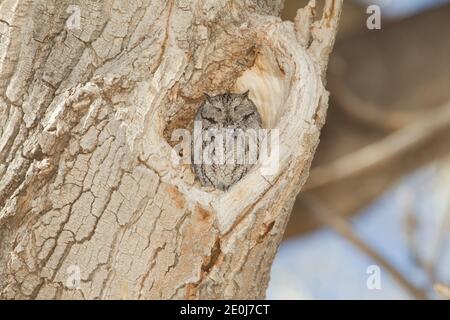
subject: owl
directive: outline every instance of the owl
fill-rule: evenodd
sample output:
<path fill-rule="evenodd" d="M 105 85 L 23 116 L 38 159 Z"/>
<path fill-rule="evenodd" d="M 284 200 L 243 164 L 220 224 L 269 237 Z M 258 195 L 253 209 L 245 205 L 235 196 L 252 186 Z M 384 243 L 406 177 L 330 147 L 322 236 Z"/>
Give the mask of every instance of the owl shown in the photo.
<path fill-rule="evenodd" d="M 244 176 L 257 160 L 259 147 L 258 138 L 258 130 L 262 128 L 260 115 L 255 105 L 249 97 L 248 91 L 242 94 L 236 94 L 228 93 L 212 96 L 205 94 L 205 100 L 196 113 L 194 124 L 194 137 L 191 148 L 191 156 L 193 171 L 203 186 L 213 186 L 220 190 L 225 191 Z M 201 128 L 201 135 L 195 128 Z"/>

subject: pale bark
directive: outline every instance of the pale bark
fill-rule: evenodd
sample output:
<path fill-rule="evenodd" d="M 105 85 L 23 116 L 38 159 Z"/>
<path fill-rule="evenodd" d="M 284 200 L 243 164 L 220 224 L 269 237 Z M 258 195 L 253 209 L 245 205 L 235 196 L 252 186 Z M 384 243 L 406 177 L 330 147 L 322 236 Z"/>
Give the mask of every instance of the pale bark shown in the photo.
<path fill-rule="evenodd" d="M 314 19 L 314 1 L 299 13 L 295 23 L 279 20 L 282 1 L 259 0 L 95 1 L 5 0 L 0 5 L 0 293 L 1 298 L 91 299 L 126 298 L 134 299 L 201 298 L 263 298 L 268 283 L 270 267 L 280 241 L 294 201 L 307 176 L 327 108 L 328 94 L 324 87 L 324 73 L 333 44 L 342 1 L 327 0 L 322 19 Z M 278 174 L 262 177 L 258 165 L 227 192 L 202 188 L 188 165 L 177 165 L 171 161 L 171 132 L 178 127 L 189 128 L 195 111 L 202 100 L 202 92 L 221 93 L 248 89 L 262 116 L 264 127 L 280 129 L 280 158 Z M 69 29 L 65 24 L 68 4 L 78 4 L 81 14 L 81 29 Z M 67 280 L 73 266 L 80 268 L 81 283 L 78 289 L 67 288 Z"/>

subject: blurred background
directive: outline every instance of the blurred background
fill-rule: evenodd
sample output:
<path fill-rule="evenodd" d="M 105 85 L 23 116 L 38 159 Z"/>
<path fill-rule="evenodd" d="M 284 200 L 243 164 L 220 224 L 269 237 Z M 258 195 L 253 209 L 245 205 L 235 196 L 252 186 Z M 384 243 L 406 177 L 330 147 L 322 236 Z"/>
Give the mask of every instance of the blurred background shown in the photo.
<path fill-rule="evenodd" d="M 274 261 L 267 295 L 267 299 L 450 299 L 450 1 L 446 0 L 345 0 L 342 18 L 334 52 L 330 61 L 327 83 L 331 96 L 327 120 L 307 183 L 296 201 L 284 240 Z M 366 23 L 372 13 L 367 13 L 368 5 L 377 4 L 381 10 L 381 30 L 368 30 Z M 305 6 L 308 1 L 286 0 L 283 19 L 292 21 L 298 8 Z"/>

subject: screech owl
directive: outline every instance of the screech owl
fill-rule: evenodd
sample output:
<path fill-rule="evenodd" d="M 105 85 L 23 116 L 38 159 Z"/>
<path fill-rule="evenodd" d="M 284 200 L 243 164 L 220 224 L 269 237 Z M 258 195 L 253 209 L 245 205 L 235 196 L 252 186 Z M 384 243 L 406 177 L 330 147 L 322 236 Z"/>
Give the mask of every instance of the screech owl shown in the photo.
<path fill-rule="evenodd" d="M 191 148 L 191 159 L 194 172 L 204 186 L 213 186 L 221 190 L 225 191 L 244 176 L 256 161 L 259 149 L 258 136 L 258 130 L 262 128 L 260 115 L 255 105 L 248 96 L 248 91 L 242 94 L 235 94 L 227 93 L 214 96 L 205 95 L 206 99 L 197 111 L 194 123 L 194 137 Z M 201 135 L 196 135 L 196 128 L 201 124 Z"/>

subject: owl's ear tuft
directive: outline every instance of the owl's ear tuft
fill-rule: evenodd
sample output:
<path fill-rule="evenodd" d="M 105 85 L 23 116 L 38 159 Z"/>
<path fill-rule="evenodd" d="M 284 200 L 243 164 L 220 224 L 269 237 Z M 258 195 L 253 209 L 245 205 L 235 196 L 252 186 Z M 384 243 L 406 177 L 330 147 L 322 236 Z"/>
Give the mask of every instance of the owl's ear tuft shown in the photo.
<path fill-rule="evenodd" d="M 242 97 L 245 98 L 247 98 L 249 94 L 249 90 L 245 91 L 243 94 L 242 92 Z"/>
<path fill-rule="evenodd" d="M 205 92 L 203 92 L 203 94 L 208 101 L 208 102 L 212 103 L 212 96 L 211 96 Z"/>

